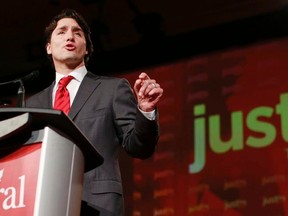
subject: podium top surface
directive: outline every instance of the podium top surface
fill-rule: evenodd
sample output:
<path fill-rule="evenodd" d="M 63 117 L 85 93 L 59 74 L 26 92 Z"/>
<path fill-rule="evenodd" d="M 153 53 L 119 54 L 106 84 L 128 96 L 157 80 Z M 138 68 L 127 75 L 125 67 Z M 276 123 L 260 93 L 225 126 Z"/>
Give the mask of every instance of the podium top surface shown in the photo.
<path fill-rule="evenodd" d="M 62 112 L 58 110 L 47 109 L 29 108 L 18 108 L 0 108 L 0 121 L 4 121 L 4 120 L 18 116 L 23 114 L 28 113 L 31 119 L 28 126 L 25 130 L 31 131 L 36 130 L 42 129 L 47 126 L 49 126 L 56 129 L 65 135 L 79 147 L 83 153 L 85 160 L 85 172 L 89 171 L 97 167 L 103 163 L 103 158 L 98 152 L 95 148 L 78 128 L 71 119 L 70 119 Z"/>

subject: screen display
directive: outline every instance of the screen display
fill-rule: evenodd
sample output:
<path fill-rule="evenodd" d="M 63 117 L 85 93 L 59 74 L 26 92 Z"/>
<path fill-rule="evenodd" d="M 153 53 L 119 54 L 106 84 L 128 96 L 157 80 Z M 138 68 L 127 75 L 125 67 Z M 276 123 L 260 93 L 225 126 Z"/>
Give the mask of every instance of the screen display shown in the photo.
<path fill-rule="evenodd" d="M 235 216 L 245 215 L 280 216 L 288 215 L 288 74 L 288 39 L 282 39 L 244 47 L 236 47 L 232 49 L 215 52 L 143 70 L 153 79 L 156 79 L 164 90 L 164 94 L 158 106 L 159 114 L 160 132 L 161 136 L 155 153 L 150 159 L 142 161 L 134 158 L 132 168 L 128 170 L 129 164 L 122 164 L 123 181 L 126 192 L 126 208 L 129 214 L 135 216 L 188 216 L 192 215 Z M 134 83 L 140 71 L 120 75 L 127 78 L 133 87 Z"/>

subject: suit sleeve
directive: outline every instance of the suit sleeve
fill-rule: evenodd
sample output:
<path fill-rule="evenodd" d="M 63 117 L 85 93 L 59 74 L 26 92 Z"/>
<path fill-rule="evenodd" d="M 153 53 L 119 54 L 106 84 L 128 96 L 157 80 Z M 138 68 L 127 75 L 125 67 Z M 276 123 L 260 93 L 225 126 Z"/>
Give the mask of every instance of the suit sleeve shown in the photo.
<path fill-rule="evenodd" d="M 127 80 L 121 79 L 115 89 L 113 103 L 113 109 L 115 122 L 117 129 L 119 137 L 121 143 L 126 152 L 133 157 L 141 159 L 145 159 L 149 157 L 154 153 L 159 137 L 158 114 L 156 120 L 149 120 L 138 110 L 137 105 L 134 94 Z"/>

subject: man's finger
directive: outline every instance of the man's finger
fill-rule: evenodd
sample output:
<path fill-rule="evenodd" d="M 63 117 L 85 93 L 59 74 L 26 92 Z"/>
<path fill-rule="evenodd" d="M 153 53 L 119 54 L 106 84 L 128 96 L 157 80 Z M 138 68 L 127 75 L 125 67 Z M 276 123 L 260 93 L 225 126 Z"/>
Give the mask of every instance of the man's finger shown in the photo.
<path fill-rule="evenodd" d="M 139 78 L 143 80 L 147 80 L 151 78 L 144 72 L 142 72 L 139 76 Z"/>

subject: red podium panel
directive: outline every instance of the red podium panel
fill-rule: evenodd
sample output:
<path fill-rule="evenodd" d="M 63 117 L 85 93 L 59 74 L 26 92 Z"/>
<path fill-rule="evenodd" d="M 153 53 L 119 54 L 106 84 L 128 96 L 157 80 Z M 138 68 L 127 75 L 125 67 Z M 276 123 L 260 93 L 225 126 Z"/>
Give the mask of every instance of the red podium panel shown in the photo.
<path fill-rule="evenodd" d="M 0 159 L 0 215 L 10 215 L 8 216 L 17 215 L 33 215 L 34 209 L 34 205 L 36 194 L 37 179 L 39 167 L 40 158 L 41 150 L 41 143 L 36 143 L 38 144 L 27 145 L 17 149 L 10 154 Z"/>

